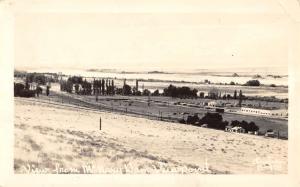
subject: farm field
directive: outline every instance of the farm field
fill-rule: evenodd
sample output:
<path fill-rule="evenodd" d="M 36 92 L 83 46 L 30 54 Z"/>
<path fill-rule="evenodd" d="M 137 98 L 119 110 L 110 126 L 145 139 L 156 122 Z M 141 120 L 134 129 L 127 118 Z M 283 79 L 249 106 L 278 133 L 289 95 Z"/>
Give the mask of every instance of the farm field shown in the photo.
<path fill-rule="evenodd" d="M 205 173 L 226 174 L 233 173 L 246 174 L 271 173 L 282 174 L 287 173 L 287 141 L 244 134 L 237 134 L 216 130 L 196 127 L 187 125 L 148 119 L 133 116 L 123 115 L 107 112 L 101 112 L 64 103 L 65 104 L 40 103 L 37 99 L 15 98 L 15 156 L 14 165 L 16 173 L 31 173 L 38 172 L 31 167 L 40 168 L 39 172 L 50 173 Z M 99 128 L 99 120 L 100 116 L 102 120 L 101 132 Z M 91 166 L 91 170 L 86 169 Z"/>

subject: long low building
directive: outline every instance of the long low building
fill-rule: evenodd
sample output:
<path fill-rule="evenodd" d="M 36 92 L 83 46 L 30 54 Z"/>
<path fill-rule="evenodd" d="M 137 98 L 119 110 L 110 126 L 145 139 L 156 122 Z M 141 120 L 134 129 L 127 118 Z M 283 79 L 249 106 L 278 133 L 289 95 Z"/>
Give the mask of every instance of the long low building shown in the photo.
<path fill-rule="evenodd" d="M 260 116 L 275 117 L 286 118 L 288 117 L 288 113 L 287 110 L 283 109 L 265 109 L 255 108 L 241 107 L 241 112 L 245 114 L 262 115 Z"/>

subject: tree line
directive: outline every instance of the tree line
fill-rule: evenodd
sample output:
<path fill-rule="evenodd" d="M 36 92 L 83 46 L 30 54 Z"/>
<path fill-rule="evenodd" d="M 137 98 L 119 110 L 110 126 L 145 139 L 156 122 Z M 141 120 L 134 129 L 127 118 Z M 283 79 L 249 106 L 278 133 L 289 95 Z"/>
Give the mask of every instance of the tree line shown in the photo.
<path fill-rule="evenodd" d="M 208 112 L 201 118 L 199 118 L 198 114 L 190 115 L 185 119 L 180 119 L 179 122 L 182 123 L 187 124 L 191 124 L 197 126 L 202 126 L 203 124 L 207 124 L 207 127 L 210 128 L 222 130 L 225 130 L 226 126 L 230 125 L 229 124 L 229 122 L 225 120 L 224 122 L 221 114 L 217 113 L 214 113 Z M 232 122 L 231 120 L 230 126 L 235 127 L 243 127 L 241 128 L 245 129 L 246 133 L 250 131 L 257 131 L 260 129 L 259 128 L 253 121 L 249 122 L 242 120 L 244 121 L 233 120 Z"/>
<path fill-rule="evenodd" d="M 170 85 L 169 86 L 169 87 L 164 89 L 163 91 L 163 95 L 166 96 L 172 97 L 185 98 L 197 98 L 197 96 L 198 90 L 196 89 L 192 89 L 188 87 L 184 86 L 182 87 L 178 87 L 172 85 L 172 84 Z"/>
<path fill-rule="evenodd" d="M 60 83 L 60 87 L 61 91 L 65 91 L 69 93 L 73 93 L 73 89 L 76 94 L 85 95 L 93 95 L 91 94 L 98 95 L 113 95 L 115 94 L 115 90 L 116 88 L 114 84 L 114 80 L 106 79 L 107 80 L 103 79 L 98 80 L 94 79 L 93 83 L 88 82 L 85 78 L 83 81 L 82 77 L 78 76 L 74 76 L 70 77 L 66 80 L 61 80 Z"/>

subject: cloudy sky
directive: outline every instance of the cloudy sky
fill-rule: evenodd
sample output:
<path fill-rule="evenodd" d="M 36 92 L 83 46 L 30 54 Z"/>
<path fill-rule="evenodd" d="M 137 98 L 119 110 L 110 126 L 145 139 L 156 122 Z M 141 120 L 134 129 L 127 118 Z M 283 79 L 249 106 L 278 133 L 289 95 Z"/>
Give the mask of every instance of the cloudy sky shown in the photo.
<path fill-rule="evenodd" d="M 164 3 L 123 4 L 119 3 L 107 5 L 103 8 L 95 9 L 96 5 L 82 8 L 86 11 L 71 11 L 66 8 L 58 11 L 21 11 L 16 14 L 15 23 L 15 68 L 30 67 L 45 68 L 49 67 L 60 68 L 93 68 L 154 69 L 177 69 L 237 67 L 246 67 L 287 66 L 289 29 L 287 23 L 287 17 L 280 4 L 275 1 L 263 0 L 228 1 L 224 3 L 216 0 L 207 2 L 189 0 L 187 4 L 182 4 L 178 1 L 171 2 Z"/>

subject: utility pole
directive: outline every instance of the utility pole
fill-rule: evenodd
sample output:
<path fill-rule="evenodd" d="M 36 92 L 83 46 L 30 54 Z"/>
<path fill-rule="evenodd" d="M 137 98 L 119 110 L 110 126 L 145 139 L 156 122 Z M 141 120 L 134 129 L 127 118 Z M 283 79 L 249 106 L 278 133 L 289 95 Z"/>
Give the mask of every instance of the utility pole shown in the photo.
<path fill-rule="evenodd" d="M 148 95 L 148 108 L 150 105 L 150 92 Z"/>
<path fill-rule="evenodd" d="M 138 90 L 138 79 L 136 79 L 136 93 Z"/>
<path fill-rule="evenodd" d="M 100 121 L 99 128 L 101 131 L 101 126 L 102 126 L 101 122 L 101 118 L 100 116 Z"/>

